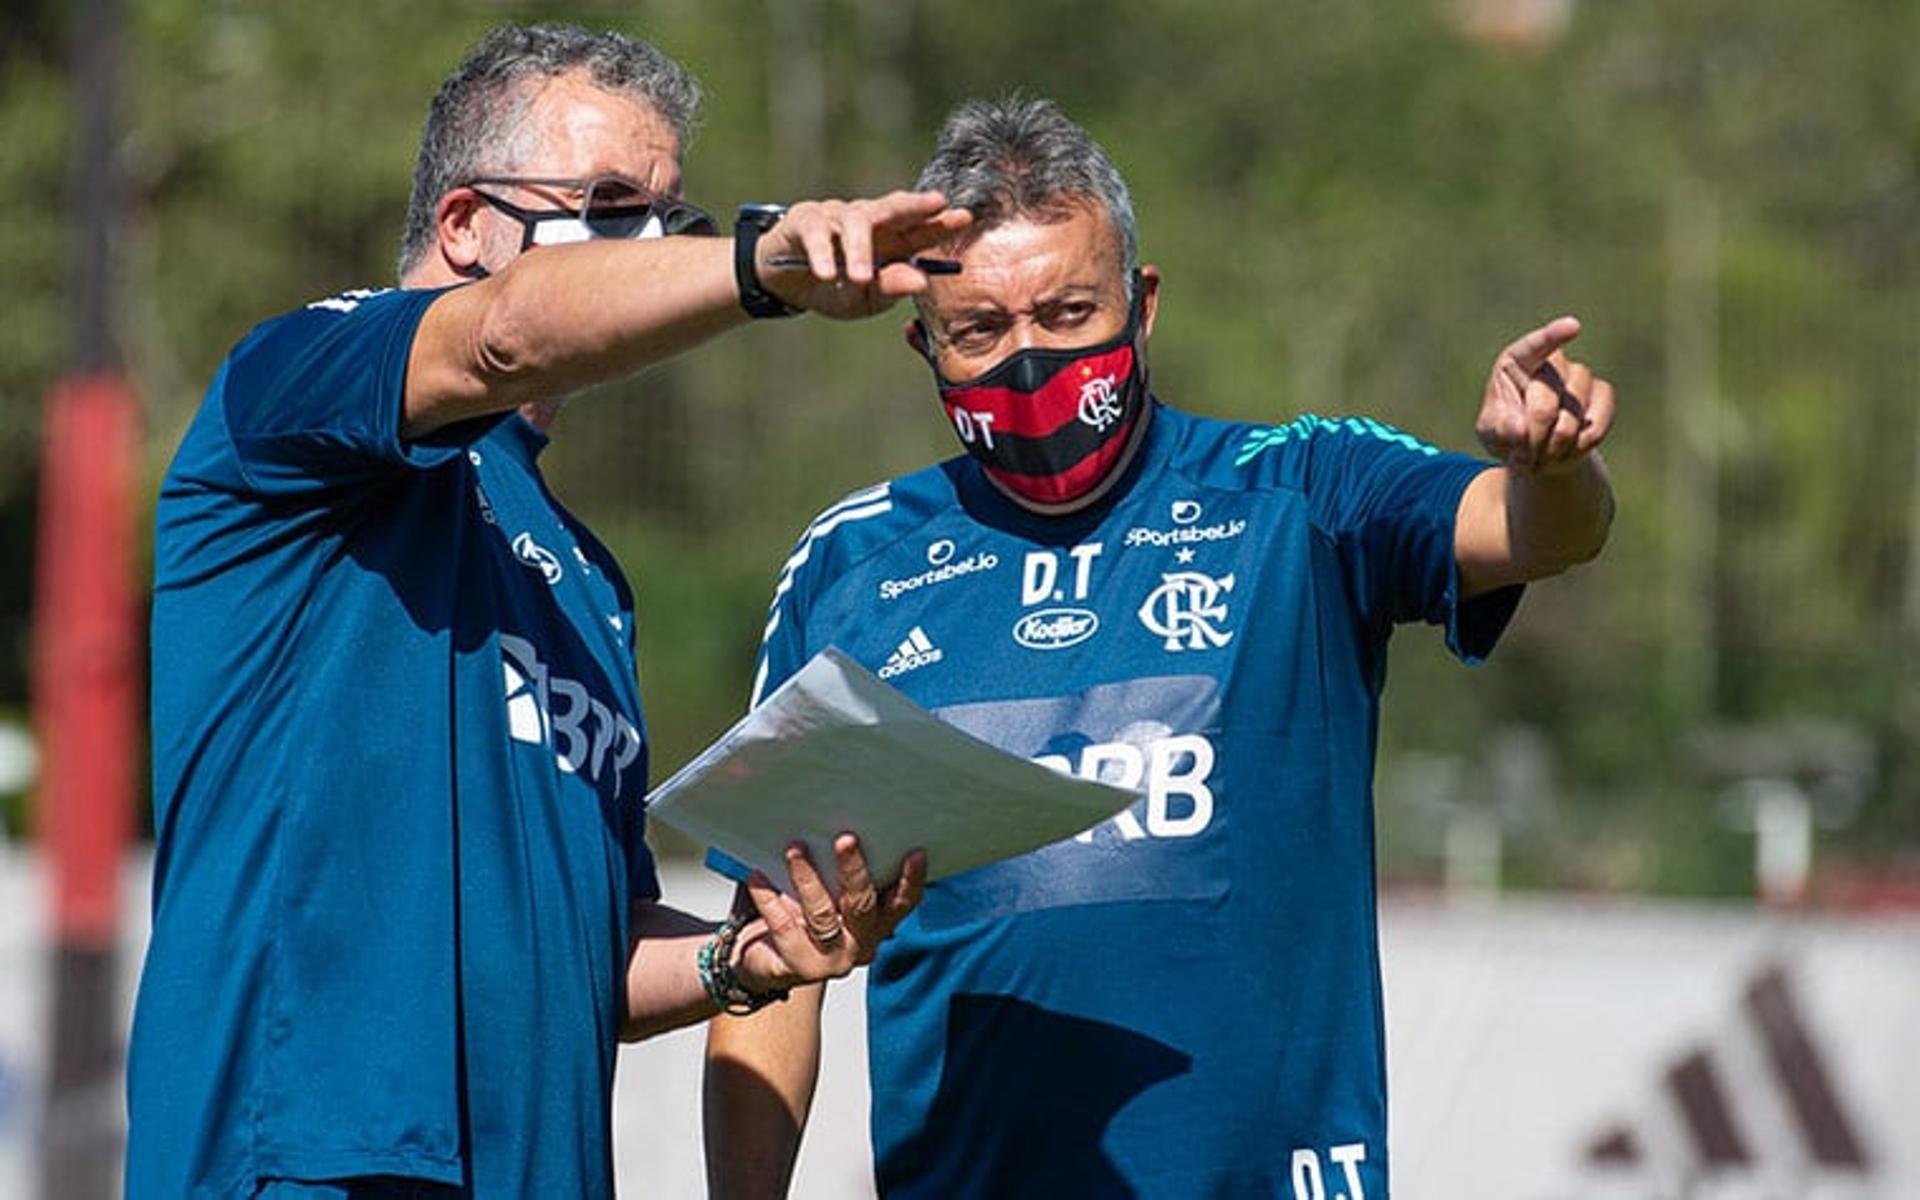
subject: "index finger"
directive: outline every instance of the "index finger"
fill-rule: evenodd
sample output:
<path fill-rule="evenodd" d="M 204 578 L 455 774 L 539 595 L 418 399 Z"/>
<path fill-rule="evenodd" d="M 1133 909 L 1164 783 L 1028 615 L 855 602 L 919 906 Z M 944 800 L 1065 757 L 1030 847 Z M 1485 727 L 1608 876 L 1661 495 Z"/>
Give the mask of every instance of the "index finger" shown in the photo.
<path fill-rule="evenodd" d="M 889 224 L 897 222 L 919 222 L 934 218 L 949 208 L 945 195 L 937 191 L 911 191 L 897 190 L 868 201 L 872 211 L 873 224 Z"/>
<path fill-rule="evenodd" d="M 1552 356 L 1574 340 L 1582 330 L 1578 319 L 1569 315 L 1557 318 L 1523 335 L 1503 350 L 1500 357 L 1501 361 L 1511 361 L 1522 376 L 1531 376 L 1550 360 Z"/>
<path fill-rule="evenodd" d="M 945 197 L 936 192 L 920 193 L 894 193 L 875 201 L 868 211 L 880 257 L 887 259 L 904 258 L 949 242 L 973 224 L 974 216 L 969 209 L 948 206 Z"/>
<path fill-rule="evenodd" d="M 764 922 L 770 934 L 780 936 L 795 925 L 795 919 L 788 907 L 789 902 L 763 873 L 755 870 L 742 885 L 753 908 Z"/>

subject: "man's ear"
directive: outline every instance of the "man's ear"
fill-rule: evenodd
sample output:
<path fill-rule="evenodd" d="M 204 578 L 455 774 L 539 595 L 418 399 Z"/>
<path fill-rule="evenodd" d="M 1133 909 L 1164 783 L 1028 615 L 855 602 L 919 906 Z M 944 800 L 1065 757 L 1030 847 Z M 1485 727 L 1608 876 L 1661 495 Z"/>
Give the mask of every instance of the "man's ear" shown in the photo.
<path fill-rule="evenodd" d="M 1157 267 L 1150 264 L 1143 264 L 1139 269 L 1139 285 L 1142 290 L 1141 300 L 1142 304 L 1141 337 L 1143 341 L 1150 338 L 1156 317 L 1161 277 Z"/>
<path fill-rule="evenodd" d="M 485 205 L 477 193 L 470 188 L 455 188 L 442 195 L 436 207 L 436 224 L 438 251 L 444 263 L 456 274 L 463 277 L 484 277 L 486 271 L 482 263 L 484 243 L 476 218 Z"/>

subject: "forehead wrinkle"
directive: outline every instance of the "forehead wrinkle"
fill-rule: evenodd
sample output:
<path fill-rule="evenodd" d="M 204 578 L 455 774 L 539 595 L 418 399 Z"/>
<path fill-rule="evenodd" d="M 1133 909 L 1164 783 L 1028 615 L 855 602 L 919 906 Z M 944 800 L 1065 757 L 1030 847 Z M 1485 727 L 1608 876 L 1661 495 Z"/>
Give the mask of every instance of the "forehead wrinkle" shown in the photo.
<path fill-rule="evenodd" d="M 603 175 L 618 175 L 658 193 L 677 194 L 681 185 L 678 138 L 668 122 L 644 103 L 599 87 L 575 71 L 548 79 L 531 100 L 528 126 L 538 126 L 541 135 L 533 144 L 544 165 L 524 168 L 529 173 L 587 179 Z"/>

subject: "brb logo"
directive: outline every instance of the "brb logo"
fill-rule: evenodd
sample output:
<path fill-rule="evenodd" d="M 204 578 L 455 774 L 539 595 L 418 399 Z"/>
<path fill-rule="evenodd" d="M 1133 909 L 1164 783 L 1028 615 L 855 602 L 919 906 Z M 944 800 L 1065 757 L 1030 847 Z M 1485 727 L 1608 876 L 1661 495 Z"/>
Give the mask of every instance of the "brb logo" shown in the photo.
<path fill-rule="evenodd" d="M 1208 781 L 1215 762 L 1215 747 L 1201 734 L 1174 735 L 1163 725 L 1149 725 L 1123 731 L 1116 740 L 1090 744 L 1081 749 L 1077 764 L 1064 755 L 1044 755 L 1033 760 L 1063 774 L 1145 792 L 1144 823 L 1132 808 L 1119 813 L 1110 820 L 1124 842 L 1150 838 L 1192 838 L 1206 831 L 1214 815 L 1214 795 Z M 1093 842 L 1095 830 L 1088 829 L 1075 837 L 1082 844 Z"/>
<path fill-rule="evenodd" d="M 617 800 L 624 798 L 625 771 L 638 760 L 643 743 L 637 728 L 618 710 L 592 697 L 583 684 L 551 673 L 530 641 L 503 633 L 500 638 L 510 738 L 524 743 L 553 746 L 557 767 L 566 774 L 580 774 L 597 787 L 607 780 L 603 793 Z"/>
<path fill-rule="evenodd" d="M 1013 626 L 1012 635 L 1020 645 L 1036 650 L 1056 650 L 1076 645 L 1093 637 L 1099 626 L 1098 614 L 1077 602 L 1084 602 L 1090 593 L 1092 563 L 1103 552 L 1100 542 L 1071 547 L 1064 557 L 1072 562 L 1066 569 L 1072 580 L 1069 586 L 1062 586 L 1063 556 L 1055 550 L 1028 551 L 1023 564 L 1021 602 L 1023 609 L 1050 602 L 1053 606 L 1026 613 Z"/>
<path fill-rule="evenodd" d="M 1216 627 L 1228 619 L 1227 605 L 1222 597 L 1233 589 L 1235 578 L 1231 573 L 1219 579 L 1196 571 L 1179 571 L 1162 574 L 1162 584 L 1149 595 L 1138 611 L 1139 618 L 1148 630 L 1164 639 L 1163 646 L 1169 652 L 1224 647 L 1234 634 Z"/>

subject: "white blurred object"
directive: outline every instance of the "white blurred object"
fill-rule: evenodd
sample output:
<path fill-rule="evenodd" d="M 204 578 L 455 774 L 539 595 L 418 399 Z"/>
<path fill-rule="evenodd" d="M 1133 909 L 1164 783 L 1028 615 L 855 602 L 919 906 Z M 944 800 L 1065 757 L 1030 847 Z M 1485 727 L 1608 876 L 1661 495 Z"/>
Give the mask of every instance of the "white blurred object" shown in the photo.
<path fill-rule="evenodd" d="M 35 741 L 26 727 L 13 722 L 0 720 L 0 795 L 21 790 L 31 785 L 37 777 L 39 766 L 39 755 Z M 0 841 L 4 841 L 6 836 L 5 824 L 0 822 Z"/>
<path fill-rule="evenodd" d="M 1808 795 L 1792 781 L 1776 779 L 1753 779 L 1734 784 L 1723 801 L 1725 818 L 1737 827 L 1755 832 L 1755 882 L 1757 897 L 1772 903 L 1791 904 L 1805 899 L 1814 857 L 1814 807 Z"/>
<path fill-rule="evenodd" d="M 1803 719 L 1755 726 L 1715 727 L 1696 731 L 1688 741 L 1695 768 L 1710 780 L 1722 781 L 1721 816 L 1731 827 L 1755 834 L 1755 896 L 1768 903 L 1791 905 L 1805 900 L 1816 857 L 1815 828 L 1840 829 L 1853 822 L 1876 778 L 1876 746 L 1864 732 L 1836 722 Z"/>
<path fill-rule="evenodd" d="M 47 1050 L 45 997 L 46 955 L 43 937 L 44 881 L 35 857 L 20 847 L 0 844 L 0 1197 L 26 1197 L 36 1195 L 35 1138 L 39 1126 L 43 1060 Z"/>

